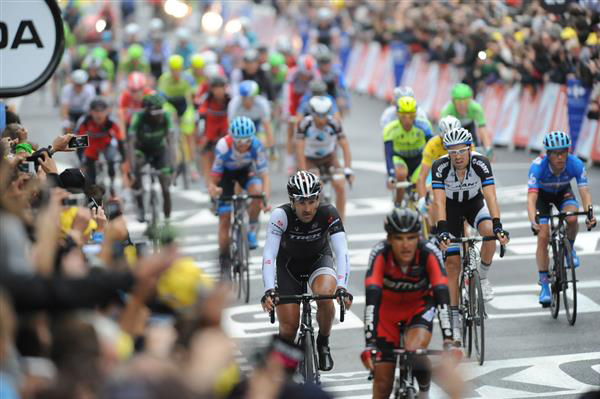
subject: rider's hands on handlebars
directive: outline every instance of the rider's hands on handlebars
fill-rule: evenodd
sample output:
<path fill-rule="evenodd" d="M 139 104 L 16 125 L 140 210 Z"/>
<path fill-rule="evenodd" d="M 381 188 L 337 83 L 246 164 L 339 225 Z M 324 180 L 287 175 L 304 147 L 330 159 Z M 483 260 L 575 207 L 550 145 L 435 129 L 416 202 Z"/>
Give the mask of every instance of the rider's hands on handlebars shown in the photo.
<path fill-rule="evenodd" d="M 494 218 L 492 219 L 493 227 L 493 233 L 497 236 L 499 241 L 501 245 L 506 245 L 509 241 L 509 232 L 504 230 L 501 222 L 499 218 Z"/>
<path fill-rule="evenodd" d="M 273 311 L 276 304 L 277 304 L 278 300 L 278 295 L 276 290 L 274 289 L 270 289 L 266 291 L 265 292 L 265 293 L 261 299 L 261 304 L 264 311 L 269 312 Z"/>
<path fill-rule="evenodd" d="M 335 294 L 338 298 L 337 300 L 339 304 L 343 296 L 344 300 L 344 304 L 346 309 L 348 309 L 351 307 L 353 300 L 353 295 L 349 292 L 343 287 L 338 287 L 336 290 Z"/>
<path fill-rule="evenodd" d="M 438 244 L 441 250 L 447 250 L 449 243 L 450 237 L 451 239 L 450 234 L 448 230 L 447 221 L 443 220 L 439 220 L 437 224 L 437 232 Z"/>
<path fill-rule="evenodd" d="M 588 230 L 596 226 L 597 222 L 595 217 L 594 216 L 590 219 L 586 218 L 586 225 Z"/>
<path fill-rule="evenodd" d="M 361 353 L 360 357 L 364 367 L 372 372 L 374 369 L 374 360 L 381 360 L 381 353 L 378 349 L 374 343 L 368 343 L 367 345 Z"/>
<path fill-rule="evenodd" d="M 208 191 L 211 198 L 215 198 L 221 195 L 222 191 L 222 188 L 217 186 L 216 185 L 211 183 L 211 184 L 208 185 Z"/>
<path fill-rule="evenodd" d="M 394 189 L 394 185 L 396 184 L 396 180 L 395 177 L 391 176 L 390 175 L 387 179 L 387 188 L 390 190 Z"/>

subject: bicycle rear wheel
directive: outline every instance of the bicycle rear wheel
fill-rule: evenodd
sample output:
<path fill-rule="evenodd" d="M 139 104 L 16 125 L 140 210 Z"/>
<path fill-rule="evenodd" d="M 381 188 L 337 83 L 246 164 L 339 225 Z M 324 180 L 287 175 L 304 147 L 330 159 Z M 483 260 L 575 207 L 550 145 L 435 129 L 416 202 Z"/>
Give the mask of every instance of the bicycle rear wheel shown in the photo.
<path fill-rule="evenodd" d="M 568 239 L 564 237 L 563 245 L 562 247 L 564 252 L 561 257 L 563 259 L 567 262 L 563 261 L 562 274 L 562 278 L 563 300 L 567 319 L 570 325 L 574 325 L 576 320 L 577 310 L 577 299 L 576 278 L 576 274 L 574 266 L 573 255 L 571 245 Z"/>
<path fill-rule="evenodd" d="M 551 297 L 550 312 L 552 317 L 556 320 L 559 313 L 560 305 L 560 295 L 562 280 L 561 274 L 560 270 L 562 270 L 562 265 L 564 261 L 564 257 L 559 256 L 558 252 L 555 247 L 553 243 L 551 247 L 553 256 L 552 266 L 550 271 L 548 275 L 549 283 L 551 291 Z"/>
<path fill-rule="evenodd" d="M 478 271 L 475 268 L 470 279 L 469 289 L 471 312 L 473 318 L 472 323 L 473 338 L 476 355 L 479 365 L 482 365 L 484 361 L 485 351 L 485 331 L 484 326 L 485 312 L 485 308 Z"/>
<path fill-rule="evenodd" d="M 250 291 L 249 274 L 249 247 L 247 237 L 246 227 L 242 226 L 240 230 L 240 234 L 238 238 L 239 245 L 238 246 L 238 261 L 239 287 L 238 298 L 243 298 L 245 303 L 249 302 Z"/>

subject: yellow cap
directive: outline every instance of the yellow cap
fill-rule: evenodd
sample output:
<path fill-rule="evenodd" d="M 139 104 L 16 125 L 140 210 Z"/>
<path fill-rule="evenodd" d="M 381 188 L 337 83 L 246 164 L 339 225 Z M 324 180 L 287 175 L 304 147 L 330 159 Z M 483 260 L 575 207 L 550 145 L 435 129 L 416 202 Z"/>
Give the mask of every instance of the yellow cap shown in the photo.
<path fill-rule="evenodd" d="M 184 64 L 184 60 L 182 56 L 175 54 L 177 55 L 172 55 L 168 60 L 169 67 L 173 70 L 180 70 L 182 69 Z"/>
<path fill-rule="evenodd" d="M 405 96 L 398 99 L 397 106 L 398 113 L 415 113 L 416 111 L 416 105 L 417 107 L 416 101 L 413 97 Z"/>
<path fill-rule="evenodd" d="M 205 63 L 205 61 L 201 54 L 193 54 L 191 57 L 191 62 L 192 68 L 197 69 L 201 69 L 204 67 Z"/>
<path fill-rule="evenodd" d="M 598 38 L 596 33 L 595 32 L 591 32 L 588 36 L 585 42 L 586 45 L 593 46 L 598 45 Z"/>
<path fill-rule="evenodd" d="M 571 38 L 577 37 L 577 32 L 571 27 L 566 27 L 562 30 L 561 35 L 561 39 L 566 40 L 573 39 Z"/>

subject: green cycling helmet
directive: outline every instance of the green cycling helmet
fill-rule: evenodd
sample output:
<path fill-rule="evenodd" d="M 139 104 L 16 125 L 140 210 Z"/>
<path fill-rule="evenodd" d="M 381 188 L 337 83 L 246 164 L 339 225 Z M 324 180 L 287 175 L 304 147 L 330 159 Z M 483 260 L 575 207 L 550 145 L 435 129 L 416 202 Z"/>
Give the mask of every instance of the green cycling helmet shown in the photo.
<path fill-rule="evenodd" d="M 274 52 L 269 55 L 268 62 L 271 67 L 279 67 L 285 64 L 285 59 L 284 55 L 278 52 Z"/>
<path fill-rule="evenodd" d="M 108 53 L 106 49 L 102 47 L 95 47 L 92 51 L 92 56 L 93 58 L 97 58 L 103 60 L 104 60 L 108 57 Z"/>
<path fill-rule="evenodd" d="M 132 59 L 137 59 L 141 58 L 143 54 L 143 50 L 142 46 L 136 43 L 133 44 L 128 47 L 128 56 Z"/>
<path fill-rule="evenodd" d="M 165 102 L 163 97 L 159 94 L 155 93 L 151 93 L 144 96 L 142 100 L 142 105 L 144 108 L 157 109 L 161 109 L 163 106 Z"/>
<path fill-rule="evenodd" d="M 458 83 L 453 86 L 451 93 L 452 100 L 457 99 L 463 99 L 472 98 L 473 96 L 473 92 L 471 88 L 467 85 L 463 83 Z"/>

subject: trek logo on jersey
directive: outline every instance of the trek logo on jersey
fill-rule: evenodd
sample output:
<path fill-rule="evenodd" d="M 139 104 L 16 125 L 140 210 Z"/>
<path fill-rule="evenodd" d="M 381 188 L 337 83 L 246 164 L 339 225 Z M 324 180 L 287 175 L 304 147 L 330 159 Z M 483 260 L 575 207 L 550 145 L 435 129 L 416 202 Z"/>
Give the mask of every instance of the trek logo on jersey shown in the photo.
<path fill-rule="evenodd" d="M 304 241 L 314 241 L 318 240 L 321 236 L 322 235 L 319 231 L 319 233 L 303 235 L 297 234 L 290 234 L 290 238 L 293 240 Z"/>

